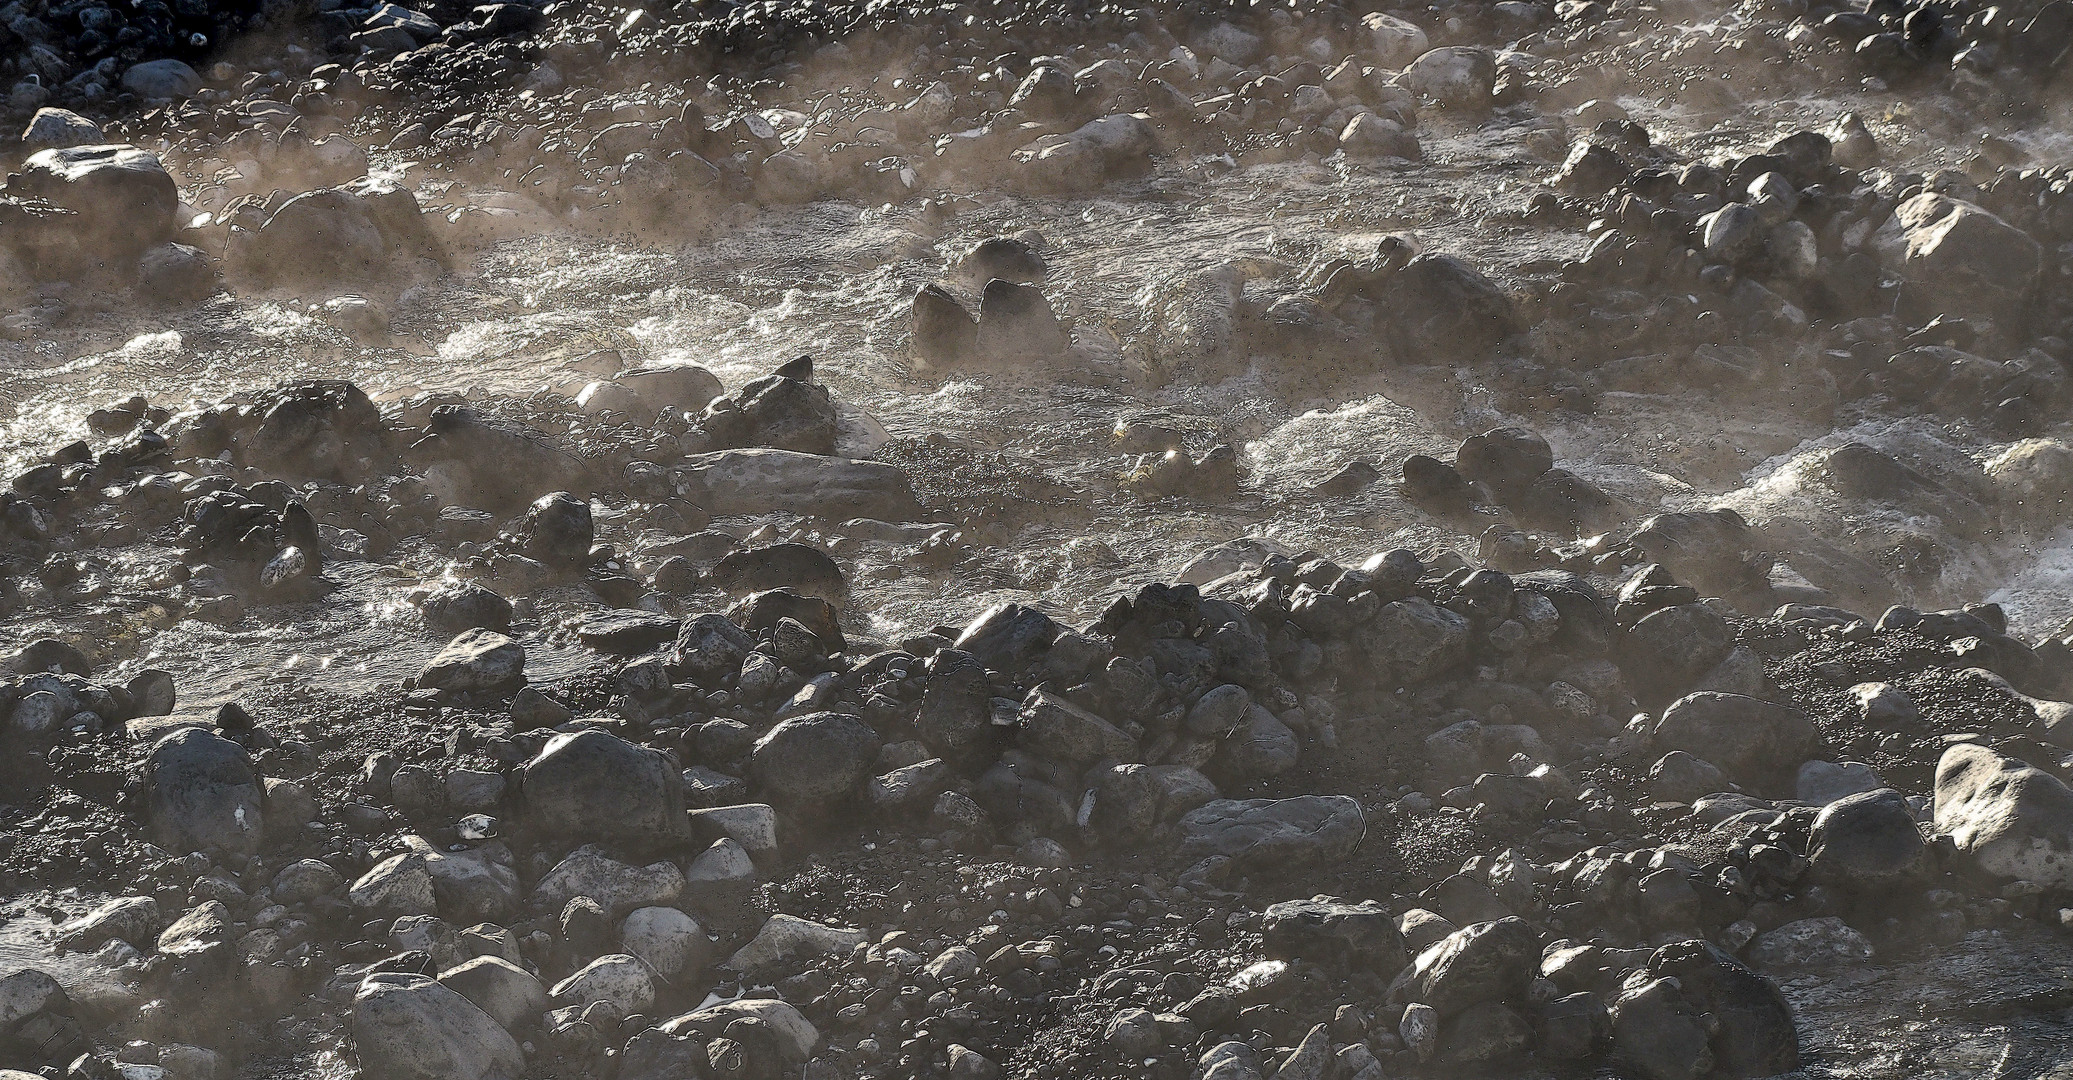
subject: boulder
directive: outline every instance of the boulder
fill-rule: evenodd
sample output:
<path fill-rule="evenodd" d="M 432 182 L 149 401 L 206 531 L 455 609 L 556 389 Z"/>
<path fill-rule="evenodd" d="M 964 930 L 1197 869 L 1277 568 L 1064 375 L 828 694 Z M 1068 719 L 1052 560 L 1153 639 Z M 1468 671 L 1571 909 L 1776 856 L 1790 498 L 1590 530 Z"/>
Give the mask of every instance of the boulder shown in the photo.
<path fill-rule="evenodd" d="M 508 960 L 497 956 L 479 956 L 441 973 L 438 982 L 465 997 L 509 1032 L 520 1031 L 536 1022 L 551 1005 L 548 990 L 537 977 Z"/>
<path fill-rule="evenodd" d="M 612 915 L 676 901 L 685 887 L 684 873 L 673 862 L 661 861 L 642 867 L 611 859 L 595 846 L 587 845 L 572 852 L 541 878 L 531 897 L 534 908 L 556 912 L 576 897 L 589 897 Z"/>
<path fill-rule="evenodd" d="M 22 164 L 19 176 L 8 185 L 9 193 L 40 197 L 79 215 L 69 221 L 74 255 L 103 264 L 117 259 L 126 265 L 147 249 L 170 238 L 178 226 L 179 190 L 156 155 L 129 145 L 105 144 L 49 148 L 34 153 Z"/>
<path fill-rule="evenodd" d="M 183 852 L 215 849 L 240 855 L 256 854 L 264 835 L 264 791 L 248 753 L 237 744 L 200 728 L 184 727 L 165 735 L 154 745 L 143 767 L 147 814 L 156 842 L 170 851 Z"/>
<path fill-rule="evenodd" d="M 924 519 L 906 472 L 890 464 L 782 450 L 753 448 L 688 455 L 678 473 L 687 486 L 684 497 L 716 517 L 784 512 L 836 520 L 863 517 L 898 522 Z"/>
<path fill-rule="evenodd" d="M 1989 874 L 2035 882 L 2054 889 L 2073 888 L 2073 790 L 2055 777 L 2020 760 L 1976 744 L 1958 744 L 1945 751 L 1938 764 L 1934 788 L 1934 823 L 1936 831 L 1949 837 L 1957 849 Z"/>
<path fill-rule="evenodd" d="M 35 150 L 102 144 L 105 140 L 101 128 L 92 121 L 72 111 L 60 108 L 45 107 L 37 110 L 21 135 L 22 144 L 28 149 Z"/>
<path fill-rule="evenodd" d="M 203 79 L 189 64 L 177 59 L 166 58 L 132 65 L 122 76 L 122 87 L 141 98 L 149 100 L 180 99 L 193 95 L 203 86 Z"/>
<path fill-rule="evenodd" d="M 675 907 L 649 906 L 632 911 L 621 924 L 620 935 L 622 947 L 664 980 L 674 980 L 682 973 L 696 973 L 711 963 L 714 946 L 699 923 L 689 915 Z"/>
<path fill-rule="evenodd" d="M 647 1012 L 655 1002 L 655 987 L 647 968 L 638 958 L 627 954 L 612 954 L 600 957 L 555 985 L 551 992 L 553 999 L 562 1005 L 584 1008 L 599 1002 L 608 1002 L 623 1016 Z"/>
<path fill-rule="evenodd" d="M 1826 805 L 1810 827 L 1807 855 L 1813 873 L 1823 882 L 1857 893 L 1880 893 L 1904 888 L 1927 872 L 1930 861 L 1929 848 L 1918 828 L 1906 797 L 1897 791 L 1883 789 L 1849 795 Z"/>
<path fill-rule="evenodd" d="M 553 736 L 524 770 L 523 792 L 527 816 L 536 828 L 551 836 L 606 842 L 665 843 L 682 837 L 687 825 L 680 778 L 665 755 L 595 729 Z"/>
<path fill-rule="evenodd" d="M 796 811 L 826 810 L 854 795 L 869 775 L 881 741 L 876 731 L 857 715 L 823 711 L 782 721 L 756 742 L 750 758 L 750 778 L 756 789 L 775 806 Z"/>
<path fill-rule="evenodd" d="M 1396 921 L 1383 906 L 1371 902 L 1358 905 L 1310 900 L 1281 902 L 1268 907 L 1263 916 L 1262 933 L 1268 956 L 1283 959 L 1303 959 L 1331 966 L 1364 968 L 1388 979 L 1403 967 L 1407 957 L 1404 940 Z"/>
<path fill-rule="evenodd" d="M 868 938 L 864 931 L 831 926 L 784 914 L 776 914 L 767 919 L 753 938 L 730 957 L 726 965 L 734 971 L 750 975 L 765 975 L 792 964 L 801 964 L 831 953 L 845 953 Z"/>
<path fill-rule="evenodd" d="M 1901 203 L 1870 241 L 1887 267 L 1905 278 L 1923 306 L 1917 309 L 1924 319 L 1933 314 L 2019 321 L 2026 316 L 2025 305 L 2043 275 L 2043 246 L 2019 228 L 1974 204 L 1933 192 L 1923 192 Z"/>
<path fill-rule="evenodd" d="M 1365 834 L 1365 819 L 1358 802 L 1349 796 L 1304 795 L 1285 799 L 1213 800 L 1182 816 L 1180 854 L 1189 858 L 1225 857 L 1241 867 L 1321 865 L 1350 855 Z"/>
<path fill-rule="evenodd" d="M 1436 1009 L 1444 1017 L 1452 1017 L 1471 1006 L 1485 1002 L 1503 1002 L 1521 999 L 1538 970 L 1541 950 L 1538 934 L 1521 918 L 1509 917 L 1465 926 L 1418 956 L 1412 974 L 1412 997 Z"/>
<path fill-rule="evenodd" d="M 368 976 L 354 997 L 350 1027 L 362 1073 L 391 1080 L 520 1080 L 525 1062 L 518 1045 L 503 1025 L 464 996 L 424 975 L 384 973 Z"/>
<path fill-rule="evenodd" d="M 1499 498 L 1508 499 L 1523 493 L 1536 480 L 1554 466 L 1554 455 L 1546 440 L 1530 429 L 1513 426 L 1492 429 L 1464 440 L 1457 450 L 1455 467 L 1467 480 L 1484 482 Z"/>
<path fill-rule="evenodd" d="M 1793 776 L 1801 763 L 1811 756 L 1820 739 L 1812 722 L 1796 709 L 1740 695 L 1702 692 L 1680 698 L 1665 710 L 1653 731 L 1658 746 L 1685 750 L 1719 767 L 1730 779 L 1763 787 L 1778 787 L 1782 777 Z"/>
<path fill-rule="evenodd" d="M 1727 1076 L 1742 1078 L 1770 1077 L 1795 1071 L 1799 1064 L 1797 1027 L 1790 1006 L 1777 986 L 1711 942 L 1694 939 L 1662 945 L 1650 957 L 1645 969 L 1653 976 L 1675 978 L 1684 999 L 1713 1020 L 1711 1050 L 1718 1068 Z"/>
<path fill-rule="evenodd" d="M 811 1058 L 820 1041 L 819 1032 L 794 1006 L 780 999 L 743 998 L 725 1002 L 678 1016 L 662 1024 L 660 1030 L 669 1035 L 695 1034 L 707 1038 L 719 1037 L 728 1024 L 743 1018 L 753 1018 L 767 1025 L 777 1037 L 777 1048 L 785 1061 L 793 1066 L 802 1065 Z"/>
<path fill-rule="evenodd" d="M 1438 102 L 1446 108 L 1475 113 L 1487 111 L 1491 106 L 1496 73 L 1495 61 L 1490 49 L 1474 46 L 1447 46 L 1428 51 L 1406 66 L 1397 77 L 1397 82 L 1407 89 Z"/>
<path fill-rule="evenodd" d="M 505 634 L 479 628 L 461 632 L 420 671 L 418 687 L 456 694 L 493 694 L 515 689 L 524 683 L 525 650 Z"/>

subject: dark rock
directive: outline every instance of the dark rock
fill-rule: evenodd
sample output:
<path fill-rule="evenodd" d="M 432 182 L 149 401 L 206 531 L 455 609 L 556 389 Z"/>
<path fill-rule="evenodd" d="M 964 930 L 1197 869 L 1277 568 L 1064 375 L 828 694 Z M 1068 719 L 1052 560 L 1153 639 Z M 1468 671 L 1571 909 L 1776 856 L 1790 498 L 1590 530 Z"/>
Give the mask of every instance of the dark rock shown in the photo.
<path fill-rule="evenodd" d="M 854 796 L 868 777 L 882 740 L 859 716 L 825 711 L 782 721 L 756 743 L 751 757 L 750 778 L 758 794 L 781 809 L 793 811 L 828 810 Z"/>
<path fill-rule="evenodd" d="M 682 838 L 688 828 L 680 779 L 668 759 L 659 753 L 595 729 L 554 736 L 524 769 L 522 788 L 528 820 L 546 835 L 596 842 L 663 843 Z"/>
<path fill-rule="evenodd" d="M 189 726 L 166 735 L 153 746 L 144 764 L 145 804 L 156 842 L 171 851 L 217 850 L 249 856 L 259 849 L 264 833 L 264 793 L 259 776 L 245 750 L 230 740 Z"/>

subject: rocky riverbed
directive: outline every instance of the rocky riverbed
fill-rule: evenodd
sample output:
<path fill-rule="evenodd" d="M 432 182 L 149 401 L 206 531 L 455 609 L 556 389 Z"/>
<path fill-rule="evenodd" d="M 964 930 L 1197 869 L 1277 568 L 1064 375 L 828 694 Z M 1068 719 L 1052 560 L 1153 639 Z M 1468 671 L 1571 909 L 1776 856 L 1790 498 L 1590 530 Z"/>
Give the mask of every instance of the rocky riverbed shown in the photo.
<path fill-rule="evenodd" d="M 2073 1077 L 2073 625 L 2066 134 L 2069 4 L 1641 0 L 1353 5 L 683 4 L 18 3 L 1 9 L 0 490 L 0 1079 L 982 1080 L 1034 1076 L 1233 1080 Z"/>

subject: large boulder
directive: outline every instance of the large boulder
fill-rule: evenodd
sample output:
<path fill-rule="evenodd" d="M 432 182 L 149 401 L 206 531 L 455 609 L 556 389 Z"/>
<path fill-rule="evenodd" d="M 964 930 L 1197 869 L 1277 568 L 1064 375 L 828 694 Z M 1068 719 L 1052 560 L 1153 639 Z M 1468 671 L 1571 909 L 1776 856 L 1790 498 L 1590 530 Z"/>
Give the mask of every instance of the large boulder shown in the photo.
<path fill-rule="evenodd" d="M 1402 968 L 1406 960 L 1405 941 L 1395 918 L 1382 906 L 1371 901 L 1358 905 L 1314 900 L 1275 903 L 1265 911 L 1261 930 L 1268 955 L 1283 959 L 1305 959 L 1326 965 L 1365 968 L 1387 979 Z"/>
<path fill-rule="evenodd" d="M 524 683 L 525 650 L 505 634 L 478 628 L 462 632 L 428 662 L 418 676 L 418 687 L 456 694 L 492 694 L 516 688 Z"/>
<path fill-rule="evenodd" d="M 556 735 L 524 769 L 522 787 L 528 820 L 548 835 L 602 842 L 662 843 L 681 837 L 688 828 L 680 778 L 667 758 L 657 751 L 638 746 L 599 729 Z"/>
<path fill-rule="evenodd" d="M 678 1016 L 662 1024 L 660 1030 L 670 1035 L 694 1034 L 708 1039 L 718 1037 L 729 1024 L 744 1018 L 752 1018 L 766 1025 L 775 1034 L 777 1049 L 784 1061 L 794 1066 L 801 1065 L 811 1058 L 820 1041 L 819 1032 L 796 1007 L 780 999 L 739 998 Z"/>
<path fill-rule="evenodd" d="M 237 450 L 242 461 L 275 473 L 283 472 L 345 480 L 355 476 L 354 461 L 375 455 L 381 450 L 382 426 L 379 408 L 354 384 L 341 380 L 302 380 L 271 388 L 263 392 L 253 407 L 261 417 L 258 425 L 238 438 Z"/>
<path fill-rule="evenodd" d="M 144 774 L 147 816 L 158 844 L 170 851 L 183 852 L 215 849 L 250 856 L 259 849 L 264 831 L 264 792 L 259 776 L 245 750 L 236 743 L 197 727 L 183 727 L 159 739 L 146 758 Z"/>
<path fill-rule="evenodd" d="M 353 1001 L 351 1029 L 362 1075 L 390 1080 L 518 1080 L 525 1068 L 519 1045 L 498 1021 L 457 991 L 423 975 L 383 973 L 369 976 L 361 985 Z"/>
<path fill-rule="evenodd" d="M 1397 328 L 1399 356 L 1414 364 L 1450 364 L 1462 361 L 1485 359 L 1504 340 L 1520 329 L 1519 318 L 1509 298 L 1494 282 L 1457 257 L 1441 254 L 1415 256 L 1389 279 L 1382 295 L 1383 305 Z"/>
<path fill-rule="evenodd" d="M 1826 805 L 1811 825 L 1807 856 L 1818 879 L 1850 891 L 1868 893 L 1903 888 L 1927 870 L 1930 850 L 1920 833 L 1906 797 L 1895 790 L 1883 789 L 1849 795 Z"/>
<path fill-rule="evenodd" d="M 1781 776 L 1787 779 L 1788 790 L 1801 762 L 1812 756 L 1820 736 L 1806 715 L 1790 707 L 1736 694 L 1701 692 L 1682 697 L 1667 708 L 1653 730 L 1658 747 L 1684 750 L 1718 767 L 1732 779 L 1757 786 L 1776 786 Z"/>
<path fill-rule="evenodd" d="M 870 775 L 881 742 L 878 733 L 860 717 L 847 713 L 821 712 L 784 720 L 756 742 L 750 758 L 750 777 L 758 792 L 781 809 L 810 811 L 829 808 L 850 798 Z"/>
<path fill-rule="evenodd" d="M 1448 1018 L 1478 1003 L 1511 1001 L 1522 998 L 1538 970 L 1541 948 L 1538 935 L 1528 923 L 1515 916 L 1463 927 L 1419 955 L 1412 974 L 1414 997 Z"/>
<path fill-rule="evenodd" d="M 1959 744 L 1945 751 L 1937 767 L 1934 791 L 1934 822 L 1937 832 L 1948 835 L 1960 853 L 1970 856 L 1987 873 L 2034 882 L 2056 889 L 2073 888 L 2073 790 L 2055 777 L 2020 760 L 1976 744 Z"/>
<path fill-rule="evenodd" d="M 1711 1053 L 1722 1075 L 1739 1078 L 1769 1077 L 1794 1071 L 1799 1066 L 1797 1026 L 1790 1007 L 1778 987 L 1711 942 L 1696 939 L 1662 945 L 1650 956 L 1646 969 L 1650 975 L 1674 979 L 1683 999 L 1700 1013 L 1712 1016 Z"/>
<path fill-rule="evenodd" d="M 188 64 L 178 59 L 166 58 L 133 65 L 123 74 L 122 85 L 125 90 L 147 100 L 159 100 L 185 98 L 197 92 L 204 85 L 201 76 Z"/>
<path fill-rule="evenodd" d="M 360 181 L 345 186 L 307 191 L 284 202 L 256 231 L 233 227 L 225 253 L 231 266 L 256 285 L 334 285 L 342 282 L 385 281 L 395 277 L 405 260 L 434 253 L 436 248 L 420 218 L 415 195 L 408 189 L 371 181 Z"/>
<path fill-rule="evenodd" d="M 1397 83 L 1414 92 L 1437 101 L 1444 107 L 1474 113 L 1486 111 L 1491 107 L 1496 73 L 1495 58 L 1489 49 L 1475 46 L 1447 46 L 1428 51 L 1406 66 L 1397 77 Z"/>
<path fill-rule="evenodd" d="M 836 520 L 865 517 L 886 521 L 921 521 L 921 510 L 906 472 L 886 463 L 771 449 L 751 448 L 689 455 L 676 473 L 686 486 L 685 498 L 717 517 L 785 512 Z"/>
<path fill-rule="evenodd" d="M 1935 192 L 1926 192 L 1902 202 L 1875 235 L 1871 243 L 1887 266 L 1905 278 L 1923 306 L 1917 312 L 1923 320 L 1934 314 L 2020 320 L 2025 314 L 2025 304 L 2043 275 L 2043 246 L 2023 231 L 1976 205 Z"/>
<path fill-rule="evenodd" d="M 170 238 L 178 225 L 178 188 L 155 154 L 128 145 L 106 144 L 48 148 L 32 155 L 23 163 L 19 176 L 8 185 L 11 194 L 37 196 L 78 214 L 70 223 L 75 256 L 94 262 L 118 260 L 126 267 L 145 250 Z"/>
<path fill-rule="evenodd" d="M 46 107 L 38 109 L 21 135 L 23 145 L 32 150 L 102 144 L 106 141 L 102 129 L 92 121 L 77 113 L 61 108 Z"/>
<path fill-rule="evenodd" d="M 1322 865 L 1351 854 L 1365 834 L 1365 820 L 1358 801 L 1348 796 L 1303 795 L 1285 799 L 1213 800 L 1183 815 L 1179 821 L 1181 855 L 1191 858 L 1225 857 L 1242 867 Z"/>

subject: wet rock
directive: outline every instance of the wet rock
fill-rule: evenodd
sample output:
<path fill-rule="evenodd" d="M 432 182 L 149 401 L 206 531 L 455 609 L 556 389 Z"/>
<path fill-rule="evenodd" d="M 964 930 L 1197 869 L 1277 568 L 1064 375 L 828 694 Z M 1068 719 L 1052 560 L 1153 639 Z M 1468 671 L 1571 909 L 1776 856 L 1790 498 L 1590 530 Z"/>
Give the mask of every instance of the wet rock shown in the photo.
<path fill-rule="evenodd" d="M 1956 849 L 1989 874 L 2035 882 L 2057 888 L 2073 887 L 2073 789 L 2048 773 L 1983 746 L 1962 743 L 1945 751 L 1938 763 L 1934 792 L 1934 824 L 1937 832 L 1949 836 Z"/>
<path fill-rule="evenodd" d="M 1870 241 L 1888 268 L 1901 274 L 1918 293 L 1928 312 L 2020 320 L 2024 301 L 2036 286 L 2042 271 L 2042 247 L 2025 232 L 1974 204 L 1928 191 L 1901 203 Z"/>
<path fill-rule="evenodd" d="M 106 142 L 100 127 L 85 117 L 66 109 L 46 107 L 38 109 L 21 135 L 22 145 L 33 150 L 49 148 L 65 148 L 102 144 Z"/>
<path fill-rule="evenodd" d="M 203 86 L 201 76 L 186 63 L 176 59 L 166 58 L 133 65 L 122 76 L 123 88 L 143 99 L 179 99 L 191 96 Z"/>
<path fill-rule="evenodd" d="M 730 552 L 714 566 L 707 579 L 712 583 L 737 594 L 782 588 L 837 604 L 845 603 L 849 590 L 841 568 L 826 552 L 807 544 L 784 543 L 760 548 Z"/>
<path fill-rule="evenodd" d="M 185 244 L 167 243 L 147 250 L 138 262 L 138 288 L 140 295 L 162 305 L 189 305 L 197 303 L 215 293 L 219 284 L 216 272 L 207 255 L 199 249 Z"/>
<path fill-rule="evenodd" d="M 1443 1017 L 1451 1017 L 1476 1004 L 1520 999 L 1537 971 L 1541 949 L 1537 933 L 1522 918 L 1510 917 L 1463 927 L 1418 957 L 1412 975 L 1414 999 L 1435 1008 Z"/>
<path fill-rule="evenodd" d="M 1034 286 L 995 278 L 986 285 L 981 298 L 974 348 L 978 355 L 996 363 L 1026 363 L 1055 358 L 1070 345 L 1069 337 L 1040 289 Z"/>
<path fill-rule="evenodd" d="M 1182 856 L 1191 858 L 1226 857 L 1241 865 L 1315 865 L 1349 855 L 1364 835 L 1365 821 L 1358 802 L 1347 796 L 1304 795 L 1285 799 L 1215 800 L 1187 813 L 1180 820 Z"/>
<path fill-rule="evenodd" d="M 825 810 L 854 796 L 871 773 L 870 766 L 881 744 L 878 734 L 857 715 L 823 712 L 785 719 L 757 741 L 751 756 L 750 779 L 758 792 L 776 806 L 799 811 Z"/>
<path fill-rule="evenodd" d="M 522 789 L 529 821 L 546 834 L 574 839 L 661 843 L 681 836 L 686 826 L 680 781 L 667 757 L 595 729 L 554 736 L 524 769 Z"/>
<path fill-rule="evenodd" d="M 1428 51 L 1406 66 L 1397 77 L 1397 83 L 1414 92 L 1437 101 L 1444 107 L 1472 113 L 1486 112 L 1491 106 L 1496 73 L 1494 58 L 1488 49 L 1472 46 L 1447 46 Z"/>
<path fill-rule="evenodd" d="M 1712 1072 L 1716 1063 L 1702 1013 L 1685 1001 L 1674 978 L 1638 979 L 1609 1006 L 1618 1052 L 1649 1080 L 1699 1080 Z"/>
<path fill-rule="evenodd" d="M 621 655 L 639 655 L 678 638 L 682 620 L 668 616 L 629 609 L 610 611 L 589 617 L 577 628 L 577 637 L 586 646 L 599 651 Z"/>
<path fill-rule="evenodd" d="M 1799 1067 L 1797 1027 L 1789 1004 L 1773 982 L 1757 974 L 1716 945 L 1699 939 L 1666 944 L 1652 953 L 1645 968 L 1650 974 L 1676 979 L 1683 997 L 1714 1021 L 1711 1047 L 1717 1066 L 1731 1076 L 1760 1077 L 1792 1072 Z"/>
<path fill-rule="evenodd" d="M 496 1020 L 455 991 L 421 975 L 379 974 L 367 977 L 354 997 L 350 1028 L 363 1071 L 403 1080 L 518 1080 L 525 1064 L 518 1045 Z"/>
<path fill-rule="evenodd" d="M 808 366 L 799 378 L 777 373 L 757 379 L 743 386 L 735 397 L 737 408 L 754 444 L 789 451 L 819 455 L 834 454 L 839 425 L 836 410 L 828 389 L 802 376 L 811 374 Z"/>
<path fill-rule="evenodd" d="M 422 669 L 417 679 L 419 687 L 457 694 L 492 694 L 509 691 L 524 683 L 524 648 L 503 634 L 483 629 L 471 629 L 458 635 Z"/>
<path fill-rule="evenodd" d="M 755 645 L 755 640 L 722 615 L 706 614 L 687 621 L 678 635 L 676 666 L 700 685 L 716 688 L 722 680 L 739 673 L 743 659 Z"/>
<path fill-rule="evenodd" d="M 921 511 L 907 475 L 898 467 L 884 463 L 766 449 L 742 449 L 689 455 L 679 471 L 687 486 L 685 497 L 716 517 L 787 512 L 836 520 L 863 517 L 896 522 L 921 520 Z"/>
<path fill-rule="evenodd" d="M 1399 355 L 1415 364 L 1444 364 L 1486 359 L 1495 348 L 1519 329 L 1517 314 L 1509 298 L 1495 283 L 1456 257 L 1442 254 L 1425 254 L 1413 258 L 1387 282 L 1381 305 L 1389 314 L 1396 329 Z"/>
<path fill-rule="evenodd" d="M 65 949 L 77 952 L 92 951 L 111 939 L 134 943 L 153 940 L 165 925 L 157 901 L 151 897 L 140 896 L 114 899 L 102 904 L 87 915 L 59 926 L 61 941 Z"/>
<path fill-rule="evenodd" d="M 1788 922 L 1751 942 L 1748 954 L 1752 962 L 1767 969 L 1786 969 L 1831 966 L 1860 962 L 1871 958 L 1874 950 L 1865 937 L 1835 916 Z"/>
<path fill-rule="evenodd" d="M 155 155 L 126 144 L 49 148 L 32 154 L 9 185 L 9 192 L 41 197 L 79 215 L 67 222 L 76 255 L 94 261 L 131 260 L 147 249 L 170 238 L 177 226 L 178 192 L 174 182 Z"/>
<path fill-rule="evenodd" d="M 500 632 L 509 631 L 513 607 L 508 600 L 482 585 L 470 582 L 448 582 L 431 592 L 419 605 L 428 628 L 445 633 L 456 634 L 472 629 L 484 629 Z"/>
<path fill-rule="evenodd" d="M 1044 258 L 1032 244 L 1018 237 L 1002 236 L 985 239 L 976 245 L 959 260 L 957 268 L 960 275 L 977 285 L 997 279 L 1024 285 L 1039 284 L 1045 280 L 1048 270 Z"/>
<path fill-rule="evenodd" d="M 2056 440 L 2032 438 L 2016 442 L 1987 463 L 1985 472 L 2018 519 L 2037 524 L 2052 524 L 2066 520 L 2068 499 L 2073 497 L 2073 449 Z"/>
<path fill-rule="evenodd" d="M 241 275 L 260 285 L 296 286 L 323 283 L 389 280 L 405 260 L 437 252 L 423 222 L 415 196 L 409 189 L 367 179 L 344 186 L 305 192 L 286 201 L 255 231 L 234 226 L 225 251 L 226 261 Z"/>
<path fill-rule="evenodd" d="M 911 304 L 910 349 L 915 359 L 928 367 L 943 367 L 953 365 L 970 356 L 977 345 L 978 326 L 974 315 L 947 290 L 937 284 L 927 284 L 919 289 Z"/>
<path fill-rule="evenodd" d="M 264 834 L 264 792 L 247 751 L 232 741 L 191 726 L 174 731 L 158 740 L 145 760 L 144 775 L 147 815 L 158 843 L 172 851 L 217 850 L 248 856 L 258 850 Z"/>
<path fill-rule="evenodd" d="M 1500 427 L 1466 439 L 1457 450 L 1455 467 L 1465 479 L 1486 483 L 1502 499 L 1522 494 L 1536 479 L 1553 467 L 1553 454 L 1546 441 L 1536 433 L 1522 427 Z"/>
<path fill-rule="evenodd" d="M 522 525 L 525 554 L 545 564 L 558 567 L 579 567 L 587 564 L 594 539 L 594 528 L 589 501 L 564 491 L 544 495 L 532 504 Z"/>

